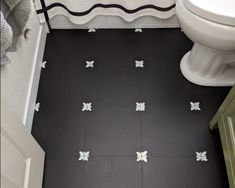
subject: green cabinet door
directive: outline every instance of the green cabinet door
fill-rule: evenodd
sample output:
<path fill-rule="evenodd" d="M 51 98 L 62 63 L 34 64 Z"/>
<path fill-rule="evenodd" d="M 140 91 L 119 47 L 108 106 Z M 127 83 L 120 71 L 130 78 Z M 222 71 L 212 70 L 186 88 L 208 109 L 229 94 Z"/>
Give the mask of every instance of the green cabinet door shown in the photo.
<path fill-rule="evenodd" d="M 233 87 L 229 94 L 212 120 L 210 124 L 211 124 L 210 128 L 212 129 L 219 128 L 220 135 L 223 149 L 224 156 L 230 187 L 231 188 L 235 188 L 235 87 Z"/>
<path fill-rule="evenodd" d="M 234 135 L 235 127 L 235 98 L 234 98 L 231 104 L 222 115 L 222 116 L 221 120 L 219 120 L 219 126 L 220 135 L 222 143 L 224 155 L 224 157 L 226 165 L 228 177 L 229 178 L 230 188 L 235 188 L 235 133 Z"/>

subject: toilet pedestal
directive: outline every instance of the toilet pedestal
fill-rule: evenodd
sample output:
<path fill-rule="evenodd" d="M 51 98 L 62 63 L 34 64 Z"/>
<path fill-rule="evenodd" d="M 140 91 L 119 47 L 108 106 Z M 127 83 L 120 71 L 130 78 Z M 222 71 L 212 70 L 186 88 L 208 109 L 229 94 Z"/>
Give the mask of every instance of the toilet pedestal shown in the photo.
<path fill-rule="evenodd" d="M 235 84 L 235 52 L 231 53 L 224 53 L 207 48 L 195 43 L 191 51 L 185 54 L 181 61 L 180 67 L 183 74 L 188 80 L 196 84 L 207 86 L 231 86 Z"/>

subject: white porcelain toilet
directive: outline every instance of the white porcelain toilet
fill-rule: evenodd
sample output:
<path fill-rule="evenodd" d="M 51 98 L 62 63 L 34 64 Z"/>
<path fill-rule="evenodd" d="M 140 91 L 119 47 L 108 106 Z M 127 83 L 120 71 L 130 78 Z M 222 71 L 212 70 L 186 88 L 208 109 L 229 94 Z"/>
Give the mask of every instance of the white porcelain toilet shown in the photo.
<path fill-rule="evenodd" d="M 185 54 L 181 61 L 180 67 L 183 74 L 188 80 L 198 85 L 211 86 L 230 86 L 235 84 L 235 0 L 177 0 L 176 7 L 177 16 L 181 27 L 183 31 L 194 43 L 192 50 Z"/>

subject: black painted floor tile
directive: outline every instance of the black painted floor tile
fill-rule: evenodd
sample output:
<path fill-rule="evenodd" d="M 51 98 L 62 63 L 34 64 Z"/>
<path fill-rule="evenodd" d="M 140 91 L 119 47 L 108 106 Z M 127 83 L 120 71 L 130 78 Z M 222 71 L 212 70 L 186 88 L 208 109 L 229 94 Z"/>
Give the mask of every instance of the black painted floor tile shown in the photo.
<path fill-rule="evenodd" d="M 202 167 L 201 163 L 196 162 L 194 158 L 190 157 L 169 157 L 171 158 L 165 157 L 161 157 L 163 158 L 149 158 L 148 163 L 144 163 L 143 166 L 143 188 L 154 188 L 158 187 L 165 188 L 170 188 L 174 187 L 181 188 L 208 188 L 210 187 L 203 186 L 203 182 Z"/>
<path fill-rule="evenodd" d="M 184 34 L 180 30 L 162 29 L 153 30 L 151 29 L 144 29 L 142 33 L 133 33 L 131 29 L 128 34 L 125 35 L 129 37 L 124 41 L 126 46 L 121 52 L 126 53 L 125 48 L 133 57 L 137 57 L 142 58 L 147 60 L 150 59 L 150 63 L 157 63 L 162 62 L 169 63 L 173 59 L 172 65 L 177 65 L 180 60 L 185 53 L 191 49 L 192 42 L 186 38 Z M 180 48 L 179 46 L 180 43 Z"/>
<path fill-rule="evenodd" d="M 179 69 L 179 63 L 176 67 L 172 66 L 172 67 L 168 69 L 165 67 L 171 67 L 164 62 L 159 62 L 161 63 L 151 64 L 146 63 L 146 66 L 141 76 L 141 96 L 144 97 L 148 102 L 149 100 L 150 107 L 155 107 L 155 111 L 158 107 L 158 111 L 165 112 L 169 110 L 174 110 L 174 113 L 187 118 L 188 115 L 191 116 L 190 107 L 190 101 L 196 101 L 199 97 L 197 93 L 197 87 L 185 79 Z"/>
<path fill-rule="evenodd" d="M 77 160 L 77 158 L 73 157 L 60 157 L 52 156 L 48 157 L 47 155 L 46 160 L 44 172 L 44 180 L 43 187 L 46 188 L 63 188 L 67 187 L 72 188 L 81 188 L 82 186 L 83 165 L 82 163 Z"/>
<path fill-rule="evenodd" d="M 111 67 L 108 67 L 104 65 L 99 65 L 89 72 L 89 75 L 87 75 L 85 82 L 86 97 L 92 98 L 96 101 L 104 104 L 103 108 L 107 108 L 106 103 L 109 104 L 108 108 L 116 108 L 116 105 L 121 104 L 127 107 L 131 103 L 137 99 L 140 95 L 140 80 L 136 71 L 133 66 L 133 62 L 126 60 L 126 67 L 119 67 L 119 65 Z M 115 59 L 114 62 L 115 64 Z"/>
<path fill-rule="evenodd" d="M 200 101 L 201 105 L 201 112 L 197 114 L 195 114 L 195 119 L 197 123 L 200 148 L 206 150 L 211 153 L 216 154 L 217 154 L 220 146 L 220 139 L 219 132 L 217 131 L 210 131 L 209 127 L 209 123 L 212 119 L 215 113 L 216 113 L 230 89 L 231 88 L 210 88 L 202 87 L 198 86 L 197 92 L 199 97 L 198 101 Z"/>
<path fill-rule="evenodd" d="M 84 177 L 83 188 L 111 188 L 109 187 L 116 188 L 141 188 L 142 186 L 142 182 L 141 184 L 142 179 L 141 170 L 141 163 L 136 162 L 135 158 L 124 157 L 124 158 L 115 157 L 109 158 L 111 157 L 91 157 L 89 162 L 84 164 Z"/>
<path fill-rule="evenodd" d="M 203 178 L 203 184 L 205 188 L 229 188 L 226 170 L 225 163 L 222 161 L 224 161 L 222 153 L 215 155 L 209 153 L 208 156 L 208 162 L 204 163 L 203 164 L 202 172 Z M 218 152 L 223 152 L 220 150 L 218 150 Z"/>
<path fill-rule="evenodd" d="M 209 128 L 209 122 L 210 120 L 206 122 L 201 119 L 197 119 L 198 133 L 199 142 L 199 146 L 200 150 L 204 150 L 212 154 L 213 154 L 217 155 L 220 150 L 220 141 L 221 143 L 219 132 L 220 131 L 216 130 L 211 131 Z"/>
<path fill-rule="evenodd" d="M 86 115 L 79 112 L 81 109 L 77 109 L 78 112 L 71 112 L 64 111 L 56 114 L 55 110 L 47 113 L 43 116 L 44 111 L 44 107 L 41 107 L 40 112 L 38 112 L 42 114 L 35 114 L 34 121 L 34 125 L 32 133 L 36 139 L 40 144 L 45 151 L 47 155 L 73 155 L 77 154 L 79 150 L 82 150 L 85 146 L 85 137 Z M 72 118 L 71 114 L 74 114 Z"/>
<path fill-rule="evenodd" d="M 139 113 L 134 112 L 135 104 L 133 104 L 132 107 L 133 109 L 125 109 L 121 108 L 118 110 L 111 106 L 106 108 L 105 110 L 101 110 L 97 113 L 90 115 L 87 121 L 87 127 L 86 146 L 87 150 L 91 151 L 91 155 L 100 156 L 136 156 L 136 151 L 140 151 L 141 149 L 140 126 L 140 122 Z"/>
<path fill-rule="evenodd" d="M 154 156 L 193 156 L 198 149 L 198 137 L 196 124 L 194 123 L 192 119 L 187 118 L 182 115 L 175 115 L 173 110 L 168 110 L 168 112 L 162 113 L 154 113 L 156 109 L 153 109 L 154 112 L 148 113 L 142 115 L 142 139 L 143 149 L 149 151 L 149 155 Z"/>

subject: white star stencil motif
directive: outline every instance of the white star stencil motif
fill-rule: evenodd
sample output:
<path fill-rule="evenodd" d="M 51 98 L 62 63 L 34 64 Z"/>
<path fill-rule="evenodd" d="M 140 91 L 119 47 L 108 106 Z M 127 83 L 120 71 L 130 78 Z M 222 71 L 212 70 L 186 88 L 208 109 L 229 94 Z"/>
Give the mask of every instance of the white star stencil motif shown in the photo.
<path fill-rule="evenodd" d="M 142 29 L 141 28 L 137 28 L 136 27 L 135 32 L 142 32 Z"/>
<path fill-rule="evenodd" d="M 191 110 L 192 111 L 200 111 L 201 110 L 200 107 L 200 102 L 190 102 Z"/>
<path fill-rule="evenodd" d="M 145 102 L 139 103 L 140 102 L 136 102 L 136 111 L 145 111 Z"/>
<path fill-rule="evenodd" d="M 35 111 L 39 112 L 40 108 L 40 103 L 36 103 L 34 108 L 35 110 Z"/>
<path fill-rule="evenodd" d="M 144 61 L 142 60 L 135 60 L 135 66 L 136 68 L 139 67 L 143 68 L 144 66 Z"/>
<path fill-rule="evenodd" d="M 85 152 L 79 151 L 79 161 L 88 161 L 90 151 L 89 153 L 89 151 Z"/>
<path fill-rule="evenodd" d="M 89 34 L 91 32 L 95 32 L 97 31 L 93 28 L 88 30 Z"/>
<path fill-rule="evenodd" d="M 83 106 L 82 111 L 92 111 L 92 103 L 84 103 L 83 101 Z"/>
<path fill-rule="evenodd" d="M 86 61 L 86 68 L 90 67 L 93 68 L 94 66 L 94 60 L 90 61 Z"/>
<path fill-rule="evenodd" d="M 149 152 L 145 151 L 143 152 L 136 152 L 137 156 L 137 163 L 139 161 L 143 161 L 147 163 L 147 153 Z"/>
<path fill-rule="evenodd" d="M 43 61 L 41 65 L 41 67 L 45 69 L 46 67 L 47 62 L 45 61 Z"/>
<path fill-rule="evenodd" d="M 205 151 L 203 152 L 196 152 L 196 161 L 208 161 L 207 156 L 207 152 Z"/>

